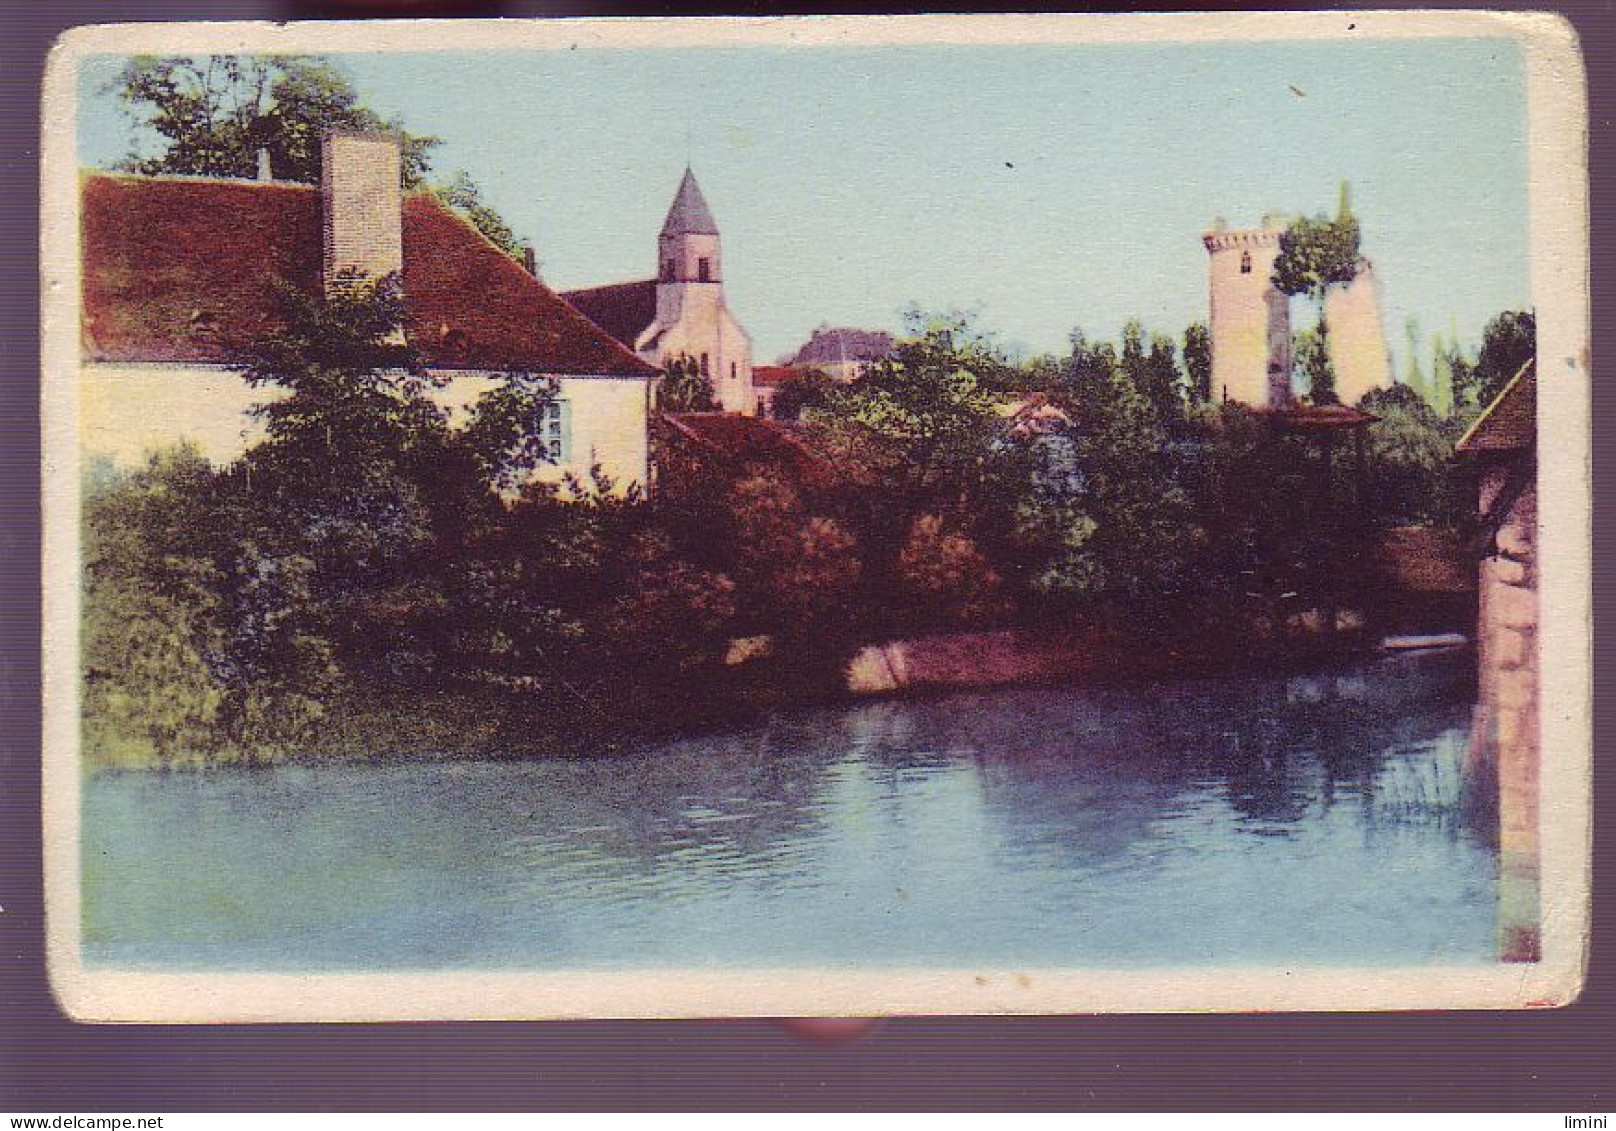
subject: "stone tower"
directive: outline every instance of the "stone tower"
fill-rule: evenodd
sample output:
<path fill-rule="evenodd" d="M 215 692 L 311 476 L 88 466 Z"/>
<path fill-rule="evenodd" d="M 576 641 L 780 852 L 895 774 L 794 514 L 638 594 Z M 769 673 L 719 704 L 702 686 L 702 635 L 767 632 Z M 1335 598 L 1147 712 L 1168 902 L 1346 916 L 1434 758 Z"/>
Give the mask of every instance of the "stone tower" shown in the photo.
<path fill-rule="evenodd" d="M 1209 256 L 1209 292 L 1213 395 L 1215 399 L 1237 401 L 1257 409 L 1279 408 L 1292 401 L 1291 382 L 1292 358 L 1289 298 L 1272 285 L 1273 269 L 1285 225 L 1282 217 L 1267 215 L 1258 229 L 1230 230 L 1221 220 L 1202 237 Z"/>
<path fill-rule="evenodd" d="M 1370 261 L 1361 259 L 1355 276 L 1351 282 L 1329 288 L 1325 300 L 1325 316 L 1329 329 L 1330 354 L 1338 396 L 1343 404 L 1354 405 L 1365 393 L 1390 384 L 1390 369 L 1380 316 L 1378 288 Z"/>
<path fill-rule="evenodd" d="M 634 344 L 638 352 L 662 365 L 683 355 L 694 360 L 711 380 L 720 407 L 726 411 L 753 414 L 756 406 L 751 374 L 751 349 L 748 335 L 728 310 L 724 293 L 721 243 L 717 225 L 691 169 L 686 169 L 659 236 L 655 319 Z"/>
<path fill-rule="evenodd" d="M 1390 364 L 1380 316 L 1379 292 L 1371 261 L 1360 257 L 1352 281 L 1327 288 L 1323 312 L 1329 329 L 1330 355 L 1338 397 L 1344 405 L 1354 405 L 1365 393 L 1390 384 Z M 1342 181 L 1337 221 L 1346 221 L 1352 217 L 1349 186 Z"/>

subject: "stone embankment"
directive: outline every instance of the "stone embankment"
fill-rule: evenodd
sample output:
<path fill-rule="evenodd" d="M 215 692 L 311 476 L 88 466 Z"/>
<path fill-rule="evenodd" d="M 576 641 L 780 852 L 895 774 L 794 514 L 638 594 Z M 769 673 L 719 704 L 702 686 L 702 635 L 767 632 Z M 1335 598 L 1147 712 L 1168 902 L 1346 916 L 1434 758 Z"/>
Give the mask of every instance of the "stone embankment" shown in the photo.
<path fill-rule="evenodd" d="M 1017 629 L 935 635 L 868 645 L 858 652 L 847 668 L 847 689 L 855 695 L 889 694 L 902 691 L 988 686 L 1071 678 L 1092 673 L 1096 668 L 1094 647 L 1070 636 L 1038 636 Z"/>

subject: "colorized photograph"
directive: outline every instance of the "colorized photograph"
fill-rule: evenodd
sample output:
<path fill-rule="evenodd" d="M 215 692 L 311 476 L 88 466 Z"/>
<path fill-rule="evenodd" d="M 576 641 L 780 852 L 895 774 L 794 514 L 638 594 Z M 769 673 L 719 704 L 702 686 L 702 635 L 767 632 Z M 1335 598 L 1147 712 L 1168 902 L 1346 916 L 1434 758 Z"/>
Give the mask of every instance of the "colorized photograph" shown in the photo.
<path fill-rule="evenodd" d="M 1544 959 L 1542 767 L 1556 757 L 1587 805 L 1585 721 L 1543 722 L 1540 514 L 1586 498 L 1587 482 L 1539 471 L 1539 401 L 1587 398 L 1586 356 L 1540 361 L 1528 33 L 1456 17 L 1452 34 L 1349 34 L 1345 15 L 1297 36 L 1218 34 L 1215 21 L 1058 20 L 958 37 L 943 18 L 889 43 L 860 39 L 891 19 L 756 21 L 732 42 L 677 21 L 556 22 L 522 37 L 475 21 L 476 45 L 401 22 L 383 47 L 333 33 L 330 49 L 211 49 L 176 31 L 166 52 L 90 35 L 56 63 L 70 112 L 46 122 L 67 196 L 46 193 L 65 282 L 50 296 L 71 353 L 46 366 L 47 489 L 64 484 L 46 574 L 60 579 L 61 853 L 51 905 L 60 977 L 534 975 L 663 977 L 777 970 L 822 982 L 889 971 L 982 984 L 1077 970 L 1125 977 L 1359 970 L 1507 975 Z"/>

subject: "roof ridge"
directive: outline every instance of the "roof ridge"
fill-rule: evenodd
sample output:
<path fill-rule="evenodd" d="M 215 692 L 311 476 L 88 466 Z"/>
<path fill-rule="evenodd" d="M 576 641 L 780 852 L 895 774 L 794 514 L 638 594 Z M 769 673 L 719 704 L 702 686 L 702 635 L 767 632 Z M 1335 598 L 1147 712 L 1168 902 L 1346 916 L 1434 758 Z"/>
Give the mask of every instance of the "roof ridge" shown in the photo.
<path fill-rule="evenodd" d="M 312 183 L 282 179 L 262 180 L 252 177 L 229 177 L 205 174 L 149 173 L 80 167 L 80 179 L 100 178 L 153 183 L 205 184 L 270 189 L 291 189 L 319 191 L 320 186 Z"/>
<path fill-rule="evenodd" d="M 613 283 L 602 284 L 594 286 L 570 288 L 556 291 L 558 295 L 564 298 L 570 295 L 574 295 L 623 288 L 650 285 L 655 285 L 658 281 L 654 278 L 642 278 Z"/>

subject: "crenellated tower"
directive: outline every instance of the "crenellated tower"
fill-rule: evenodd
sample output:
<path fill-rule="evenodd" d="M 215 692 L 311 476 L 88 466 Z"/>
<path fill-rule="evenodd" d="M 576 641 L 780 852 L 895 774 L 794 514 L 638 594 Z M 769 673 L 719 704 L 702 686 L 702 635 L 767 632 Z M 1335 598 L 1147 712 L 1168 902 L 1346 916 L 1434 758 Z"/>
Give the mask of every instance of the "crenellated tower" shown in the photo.
<path fill-rule="evenodd" d="M 1280 408 L 1291 401 L 1292 341 L 1288 298 L 1271 281 L 1285 219 L 1270 213 L 1256 229 L 1232 230 L 1220 219 L 1211 231 L 1203 233 L 1203 243 L 1209 255 L 1209 290 L 1213 396 L 1217 399 L 1238 401 L 1254 408 Z"/>

